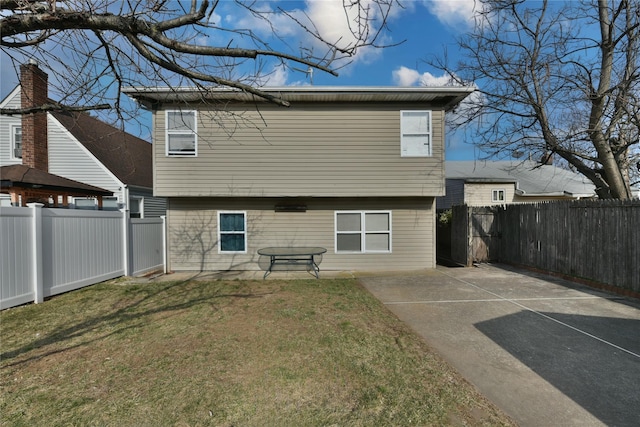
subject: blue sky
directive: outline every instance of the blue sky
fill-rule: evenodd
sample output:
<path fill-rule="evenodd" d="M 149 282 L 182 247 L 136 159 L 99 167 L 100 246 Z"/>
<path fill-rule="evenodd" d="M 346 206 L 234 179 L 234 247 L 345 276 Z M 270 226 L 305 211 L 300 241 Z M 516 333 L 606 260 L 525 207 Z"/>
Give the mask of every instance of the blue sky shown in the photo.
<path fill-rule="evenodd" d="M 424 60 L 431 55 L 441 55 L 446 48 L 450 60 L 455 60 L 456 52 L 455 37 L 469 29 L 473 14 L 474 0 L 403 0 L 403 7 L 392 10 L 388 24 L 389 28 L 385 33 L 382 42 L 390 45 L 403 42 L 399 45 L 382 49 L 367 48 L 360 50 L 350 64 L 340 70 L 338 78 L 319 71 L 313 73 L 313 84 L 317 86 L 333 85 L 370 86 L 408 86 L 417 85 L 442 86 L 444 82 L 441 75 L 428 67 Z M 341 0 L 281 1 L 264 3 L 264 7 L 280 6 L 290 10 L 298 9 L 310 17 L 319 30 L 335 37 L 344 37 L 345 29 L 336 24 L 345 20 Z M 247 25 L 260 32 L 260 24 L 247 16 L 240 16 L 227 9 L 223 0 L 211 19 L 231 25 Z M 446 156 L 448 160 L 474 159 L 474 148 L 455 135 L 449 135 Z M 304 73 L 278 69 L 272 73 L 266 85 L 292 85 L 309 84 L 309 79 Z M 17 82 L 12 67 L 3 54 L 0 58 L 0 98 L 4 98 Z M 278 28 L 288 41 L 302 45 L 311 43 L 299 28 L 287 27 L 291 21 L 278 22 Z"/>

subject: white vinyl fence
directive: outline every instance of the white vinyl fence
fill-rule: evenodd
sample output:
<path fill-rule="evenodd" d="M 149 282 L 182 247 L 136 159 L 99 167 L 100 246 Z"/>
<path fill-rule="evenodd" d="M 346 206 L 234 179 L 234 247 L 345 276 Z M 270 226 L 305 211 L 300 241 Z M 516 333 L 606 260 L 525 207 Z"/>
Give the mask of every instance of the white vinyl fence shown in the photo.
<path fill-rule="evenodd" d="M 125 275 L 137 275 L 162 268 L 164 264 L 164 218 L 144 219 L 130 219 L 128 212 L 91 211 L 42 208 L 41 204 L 30 204 L 28 208 L 0 207 L 0 310 L 29 302 L 41 302 L 47 297 Z"/>

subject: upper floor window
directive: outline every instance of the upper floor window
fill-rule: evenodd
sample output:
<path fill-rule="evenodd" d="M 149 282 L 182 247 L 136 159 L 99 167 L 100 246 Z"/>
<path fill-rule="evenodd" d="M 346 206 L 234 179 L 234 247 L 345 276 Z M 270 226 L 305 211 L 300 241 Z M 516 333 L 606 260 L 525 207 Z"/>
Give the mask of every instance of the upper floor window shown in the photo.
<path fill-rule="evenodd" d="M 432 139 L 431 116 L 431 111 L 426 110 L 422 111 L 409 111 L 405 110 L 400 112 L 401 116 L 401 157 L 428 157 L 432 155 Z"/>
<path fill-rule="evenodd" d="M 196 111 L 188 111 L 172 110 L 166 112 L 166 155 L 171 156 L 197 156 L 197 128 Z"/>
<path fill-rule="evenodd" d="M 505 193 L 505 189 L 493 189 L 492 192 L 492 202 L 503 203 L 506 201 Z"/>
<path fill-rule="evenodd" d="M 15 159 L 22 159 L 22 130 L 21 126 L 11 126 L 11 157 Z"/>

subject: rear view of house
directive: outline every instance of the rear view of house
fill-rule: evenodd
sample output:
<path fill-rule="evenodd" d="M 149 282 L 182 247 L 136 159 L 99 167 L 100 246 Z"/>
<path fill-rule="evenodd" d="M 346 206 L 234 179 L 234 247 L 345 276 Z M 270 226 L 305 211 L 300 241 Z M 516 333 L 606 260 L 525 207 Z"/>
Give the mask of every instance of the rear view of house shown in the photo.
<path fill-rule="evenodd" d="M 291 103 L 289 108 L 280 107 L 239 91 L 220 89 L 199 92 L 190 89 L 128 88 L 124 91 L 154 112 L 154 190 L 156 195 L 167 198 L 168 269 L 173 270 L 255 270 L 259 268 L 257 250 L 273 246 L 310 246 L 327 248 L 322 264 L 322 270 L 394 270 L 430 268 L 435 266 L 435 198 L 444 194 L 444 119 L 446 114 L 472 91 L 467 88 L 281 87 L 264 90 Z"/>

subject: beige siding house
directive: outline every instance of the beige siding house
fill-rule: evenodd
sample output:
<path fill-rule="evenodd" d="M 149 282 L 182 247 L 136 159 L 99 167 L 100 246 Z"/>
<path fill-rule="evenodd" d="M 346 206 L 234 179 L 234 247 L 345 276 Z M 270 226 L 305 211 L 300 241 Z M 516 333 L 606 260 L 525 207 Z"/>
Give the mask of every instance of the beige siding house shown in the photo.
<path fill-rule="evenodd" d="M 529 203 L 560 200 L 572 200 L 596 197 L 594 185 L 583 176 L 571 171 L 549 164 L 526 160 L 492 161 L 445 161 L 446 189 L 446 195 L 437 198 L 437 210 L 448 209 L 453 205 L 483 206 L 498 205 L 516 203 Z"/>
<path fill-rule="evenodd" d="M 154 129 L 154 193 L 167 198 L 168 266 L 169 270 L 258 270 L 261 266 L 258 250 L 265 247 L 317 246 L 326 248 L 321 270 L 421 269 L 435 267 L 435 197 L 444 195 L 444 115 L 472 91 L 466 88 L 421 88 L 285 87 L 264 89 L 290 102 L 290 107 L 280 107 L 235 90 L 214 89 L 204 93 L 186 89 L 174 91 L 155 88 L 127 88 L 125 92 L 153 111 Z"/>

